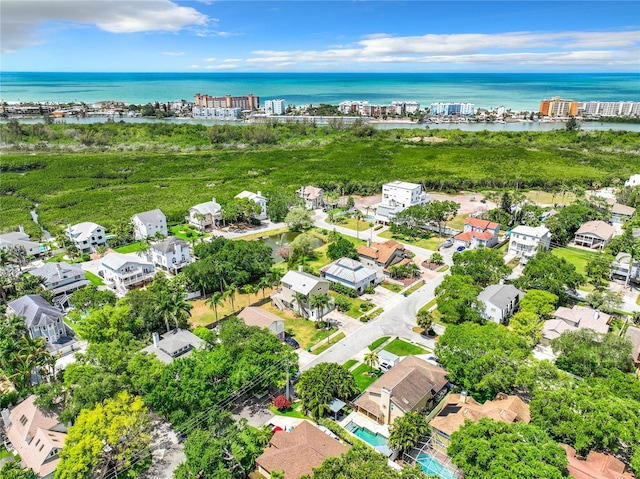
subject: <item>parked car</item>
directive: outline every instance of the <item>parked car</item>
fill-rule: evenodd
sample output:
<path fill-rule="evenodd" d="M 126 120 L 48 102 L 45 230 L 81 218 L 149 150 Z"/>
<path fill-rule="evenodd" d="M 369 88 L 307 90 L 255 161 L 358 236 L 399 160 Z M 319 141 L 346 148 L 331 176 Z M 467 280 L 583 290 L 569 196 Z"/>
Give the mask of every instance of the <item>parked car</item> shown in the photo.
<path fill-rule="evenodd" d="M 458 246 L 456 250 L 456 251 L 460 252 L 465 250 L 466 249 L 465 246 L 461 246 L 463 245 L 459 246 Z"/>
<path fill-rule="evenodd" d="M 379 369 L 384 372 L 388 372 L 393 366 L 392 365 L 384 361 L 379 364 Z"/>
<path fill-rule="evenodd" d="M 295 349 L 299 348 L 300 347 L 298 342 L 294 339 L 290 337 L 286 337 L 284 340 L 284 342 L 288 344 L 294 348 Z"/>

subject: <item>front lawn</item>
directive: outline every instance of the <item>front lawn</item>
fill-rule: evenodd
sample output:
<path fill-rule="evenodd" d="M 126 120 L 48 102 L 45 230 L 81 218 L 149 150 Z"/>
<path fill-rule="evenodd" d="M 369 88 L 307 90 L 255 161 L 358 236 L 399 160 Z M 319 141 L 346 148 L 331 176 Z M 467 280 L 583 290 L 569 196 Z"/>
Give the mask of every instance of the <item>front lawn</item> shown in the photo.
<path fill-rule="evenodd" d="M 382 375 L 380 371 L 374 368 L 373 372 L 371 376 L 369 375 L 370 371 L 370 367 L 366 364 L 363 363 L 353 370 L 352 373 L 359 389 L 362 392 Z"/>
<path fill-rule="evenodd" d="M 354 359 L 350 359 L 343 364 L 343 367 L 348 370 L 355 365 L 358 361 Z"/>
<path fill-rule="evenodd" d="M 424 280 L 420 280 L 417 282 L 408 289 L 405 292 L 406 295 L 410 295 L 411 294 L 423 286 L 424 286 L 425 282 Z"/>
<path fill-rule="evenodd" d="M 282 411 L 278 410 L 275 406 L 271 405 L 269 406 L 269 410 L 275 415 L 283 416 L 287 417 L 296 418 L 308 419 L 308 418 L 301 409 L 302 409 L 302 401 L 296 401 L 291 404 L 289 409 Z"/>
<path fill-rule="evenodd" d="M 344 295 L 340 295 L 347 299 L 350 304 L 350 308 L 343 313 L 355 319 L 356 319 L 365 313 L 372 310 L 375 306 L 370 301 L 366 301 L 359 298 L 351 298 Z M 330 295 L 335 297 L 340 294 L 331 290 Z M 367 305 L 363 309 L 362 305 Z"/>
<path fill-rule="evenodd" d="M 124 254 L 131 253 L 137 253 L 144 250 L 143 249 L 147 246 L 144 241 L 140 241 L 131 244 L 119 247 L 115 249 L 116 252 Z"/>
<path fill-rule="evenodd" d="M 342 216 L 344 223 L 340 220 L 334 220 L 334 225 L 350 229 L 354 231 L 362 233 L 363 231 L 367 230 L 371 227 L 371 223 L 365 220 L 356 221 L 356 219 L 351 216 Z"/>
<path fill-rule="evenodd" d="M 340 333 L 333 337 L 332 337 L 330 341 L 325 341 L 325 343 L 318 347 L 312 350 L 312 354 L 318 355 L 322 353 L 332 346 L 340 341 L 345 338 L 344 332 L 340 332 Z M 333 329 L 332 328 L 331 333 L 337 330 Z"/>
<path fill-rule="evenodd" d="M 368 348 L 370 351 L 374 351 L 376 349 L 381 345 L 387 341 L 390 337 L 386 336 L 387 337 L 382 337 L 373 342 L 372 344 L 368 346 Z"/>
<path fill-rule="evenodd" d="M 337 329 L 335 328 L 328 329 L 316 329 L 314 321 L 298 317 L 291 311 L 281 311 L 271 303 L 262 306 L 265 310 L 285 319 L 285 331 L 297 341 L 302 349 L 307 349 L 326 338 L 330 334 L 334 333 Z"/>
<path fill-rule="evenodd" d="M 216 321 L 216 316 L 214 310 L 205 302 L 204 298 L 188 302 L 193 306 L 189 323 L 194 327 L 205 326 Z M 235 310 L 237 311 L 245 307 L 250 303 L 254 303 L 263 298 L 263 293 L 261 289 L 259 292 L 249 295 L 239 293 L 235 295 L 234 304 Z M 217 308 L 218 320 L 232 313 L 232 304 L 230 299 L 225 299 Z M 272 292 L 273 288 L 267 288 L 264 293 L 267 298 Z"/>
<path fill-rule="evenodd" d="M 86 279 L 90 281 L 93 285 L 98 286 L 104 285 L 104 281 L 98 276 L 88 271 L 85 271 L 85 275 Z"/>
<path fill-rule="evenodd" d="M 552 254 L 558 257 L 563 258 L 568 262 L 576 267 L 577 272 L 582 275 L 586 275 L 585 269 L 588 262 L 600 253 L 569 247 L 563 247 L 561 248 L 555 248 L 552 250 Z"/>
<path fill-rule="evenodd" d="M 414 345 L 407 342 L 399 339 L 395 339 L 390 343 L 385 346 L 384 350 L 389 352 L 398 356 L 402 356 L 424 354 L 428 352 L 424 349 Z"/>
<path fill-rule="evenodd" d="M 398 293 L 403 289 L 402 286 L 393 283 L 389 283 L 385 281 L 379 285 L 395 293 Z"/>
<path fill-rule="evenodd" d="M 207 235 L 187 224 L 180 225 L 174 226 L 170 228 L 171 235 L 182 239 L 188 242 L 193 239 L 203 238 Z"/>
<path fill-rule="evenodd" d="M 381 238 L 394 239 L 402 243 L 406 243 L 418 247 L 430 250 L 437 250 L 437 241 L 434 240 L 434 237 L 424 238 L 425 239 L 417 238 L 410 238 L 406 236 L 398 234 L 391 233 L 390 229 L 378 234 Z"/>

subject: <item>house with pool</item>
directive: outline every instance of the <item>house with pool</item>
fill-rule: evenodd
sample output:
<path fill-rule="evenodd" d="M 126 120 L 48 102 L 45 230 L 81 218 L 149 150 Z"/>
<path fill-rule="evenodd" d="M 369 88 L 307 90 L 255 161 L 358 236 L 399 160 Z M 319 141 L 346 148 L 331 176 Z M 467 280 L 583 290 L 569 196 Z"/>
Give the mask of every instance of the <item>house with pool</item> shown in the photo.
<path fill-rule="evenodd" d="M 447 393 L 449 383 L 446 370 L 414 356 L 409 355 L 368 387 L 354 402 L 355 410 L 380 424 L 389 425 L 396 419 L 407 413 L 416 411 L 425 412 L 431 411 Z"/>

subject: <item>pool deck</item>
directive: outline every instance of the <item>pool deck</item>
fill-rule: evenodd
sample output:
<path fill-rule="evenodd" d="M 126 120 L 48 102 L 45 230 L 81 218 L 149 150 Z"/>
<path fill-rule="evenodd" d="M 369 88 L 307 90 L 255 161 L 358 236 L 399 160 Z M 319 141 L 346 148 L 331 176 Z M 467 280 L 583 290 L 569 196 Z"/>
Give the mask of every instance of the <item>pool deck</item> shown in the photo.
<path fill-rule="evenodd" d="M 369 419 L 363 415 L 356 412 L 353 412 L 346 417 L 338 424 L 342 427 L 346 429 L 346 426 L 351 422 L 352 422 L 361 427 L 365 428 L 374 433 L 377 433 L 387 438 L 389 437 L 389 427 L 386 425 L 381 425 Z"/>

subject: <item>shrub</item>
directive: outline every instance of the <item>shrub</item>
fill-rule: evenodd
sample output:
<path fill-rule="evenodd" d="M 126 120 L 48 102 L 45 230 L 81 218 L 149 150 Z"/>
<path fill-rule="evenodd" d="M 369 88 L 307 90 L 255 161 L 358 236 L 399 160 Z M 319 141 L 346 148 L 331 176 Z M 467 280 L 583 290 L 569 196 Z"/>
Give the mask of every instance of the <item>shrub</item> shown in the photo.
<path fill-rule="evenodd" d="M 82 261 L 85 262 L 90 261 L 90 254 L 86 253 L 83 253 L 81 259 L 82 257 Z"/>
<path fill-rule="evenodd" d="M 343 312 L 348 311 L 350 308 L 351 304 L 348 298 L 343 295 L 338 295 L 337 297 L 336 295 L 334 302 L 335 306 L 338 311 Z"/>
<path fill-rule="evenodd" d="M 353 298 L 357 297 L 358 295 L 357 291 L 353 289 L 343 285 L 339 283 L 332 282 L 331 284 L 330 282 L 330 289 L 339 293 L 347 296 Z"/>
<path fill-rule="evenodd" d="M 367 294 L 375 294 L 375 288 L 372 286 L 370 285 L 366 287 L 365 292 Z"/>
<path fill-rule="evenodd" d="M 291 403 L 284 395 L 280 395 L 276 397 L 274 401 L 274 405 L 279 411 L 283 411 L 289 409 L 291 405 Z"/>

